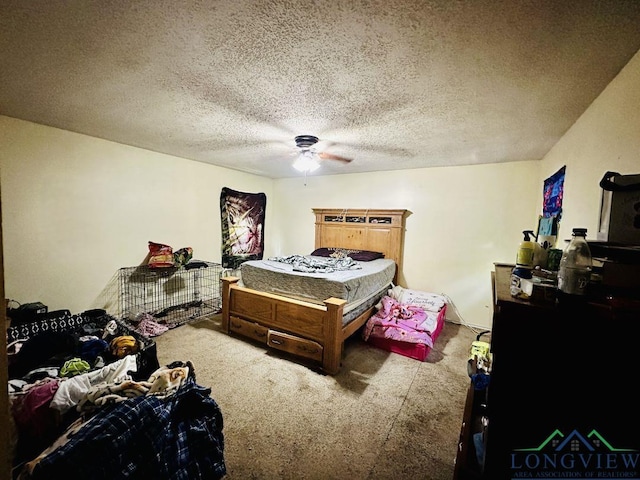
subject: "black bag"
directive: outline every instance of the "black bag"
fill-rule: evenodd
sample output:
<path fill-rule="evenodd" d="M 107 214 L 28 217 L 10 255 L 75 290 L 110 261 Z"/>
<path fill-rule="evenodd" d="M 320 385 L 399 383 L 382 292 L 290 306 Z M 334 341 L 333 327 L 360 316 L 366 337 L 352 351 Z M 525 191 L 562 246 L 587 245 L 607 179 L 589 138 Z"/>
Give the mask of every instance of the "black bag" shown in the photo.
<path fill-rule="evenodd" d="M 15 308 L 7 308 L 7 315 L 11 320 L 11 325 L 18 325 L 32 322 L 41 318 L 40 315 L 48 313 L 48 307 L 40 302 L 34 302 L 32 303 L 22 304 Z"/>

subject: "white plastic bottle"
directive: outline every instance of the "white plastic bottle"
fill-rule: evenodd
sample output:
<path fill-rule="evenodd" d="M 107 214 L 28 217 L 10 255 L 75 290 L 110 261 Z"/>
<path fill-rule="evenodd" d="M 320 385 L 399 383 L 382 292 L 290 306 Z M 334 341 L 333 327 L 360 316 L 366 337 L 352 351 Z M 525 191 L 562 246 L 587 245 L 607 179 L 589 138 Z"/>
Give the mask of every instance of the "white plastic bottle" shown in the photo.
<path fill-rule="evenodd" d="M 586 238 L 587 229 L 583 228 L 573 228 L 572 239 L 563 252 L 560 263 L 558 274 L 558 288 L 561 292 L 571 295 L 585 295 L 591 274 L 592 266 L 592 256 Z"/>

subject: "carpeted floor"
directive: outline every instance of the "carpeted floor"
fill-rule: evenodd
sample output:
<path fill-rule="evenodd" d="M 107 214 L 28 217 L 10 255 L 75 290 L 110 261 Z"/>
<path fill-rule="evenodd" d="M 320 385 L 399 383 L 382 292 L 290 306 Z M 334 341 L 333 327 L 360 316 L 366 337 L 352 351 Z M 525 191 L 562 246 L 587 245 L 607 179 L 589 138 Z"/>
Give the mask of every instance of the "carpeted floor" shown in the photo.
<path fill-rule="evenodd" d="M 448 322 L 425 363 L 369 346 L 356 335 L 346 342 L 341 372 L 335 376 L 323 375 L 274 351 L 220 331 L 220 316 L 216 315 L 175 328 L 156 338 L 160 364 L 167 364 L 175 360 L 190 361 L 195 365 L 197 383 L 209 387 L 224 415 L 225 457 L 229 479 L 425 479 L 451 480 L 466 394 L 470 382 L 466 368 L 470 345 L 477 334 L 467 327 Z"/>

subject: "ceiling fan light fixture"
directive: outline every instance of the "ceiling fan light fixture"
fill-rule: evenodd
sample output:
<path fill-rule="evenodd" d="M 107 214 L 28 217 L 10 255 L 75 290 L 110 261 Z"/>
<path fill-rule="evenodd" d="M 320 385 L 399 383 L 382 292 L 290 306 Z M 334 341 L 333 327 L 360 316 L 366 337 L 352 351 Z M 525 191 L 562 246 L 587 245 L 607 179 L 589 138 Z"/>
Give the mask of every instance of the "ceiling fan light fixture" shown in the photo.
<path fill-rule="evenodd" d="M 318 169 L 320 165 L 318 161 L 317 157 L 315 153 L 309 150 L 303 150 L 292 165 L 297 170 L 303 173 L 309 173 L 314 171 Z"/>
<path fill-rule="evenodd" d="M 302 149 L 308 149 L 308 148 L 313 146 L 314 145 L 318 142 L 318 137 L 311 135 L 299 135 L 295 137 L 295 141 L 297 146 Z"/>

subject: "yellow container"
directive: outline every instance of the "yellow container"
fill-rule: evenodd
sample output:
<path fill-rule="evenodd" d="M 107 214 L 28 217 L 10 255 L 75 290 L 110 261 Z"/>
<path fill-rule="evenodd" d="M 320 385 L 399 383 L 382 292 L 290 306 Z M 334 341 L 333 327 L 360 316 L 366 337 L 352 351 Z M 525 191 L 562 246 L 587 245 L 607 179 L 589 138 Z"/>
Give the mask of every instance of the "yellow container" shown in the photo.
<path fill-rule="evenodd" d="M 526 241 L 521 242 L 517 253 L 516 262 L 517 266 L 519 267 L 531 269 L 534 267 L 534 259 L 535 249 L 536 245 L 535 242 L 524 240 Z"/>

